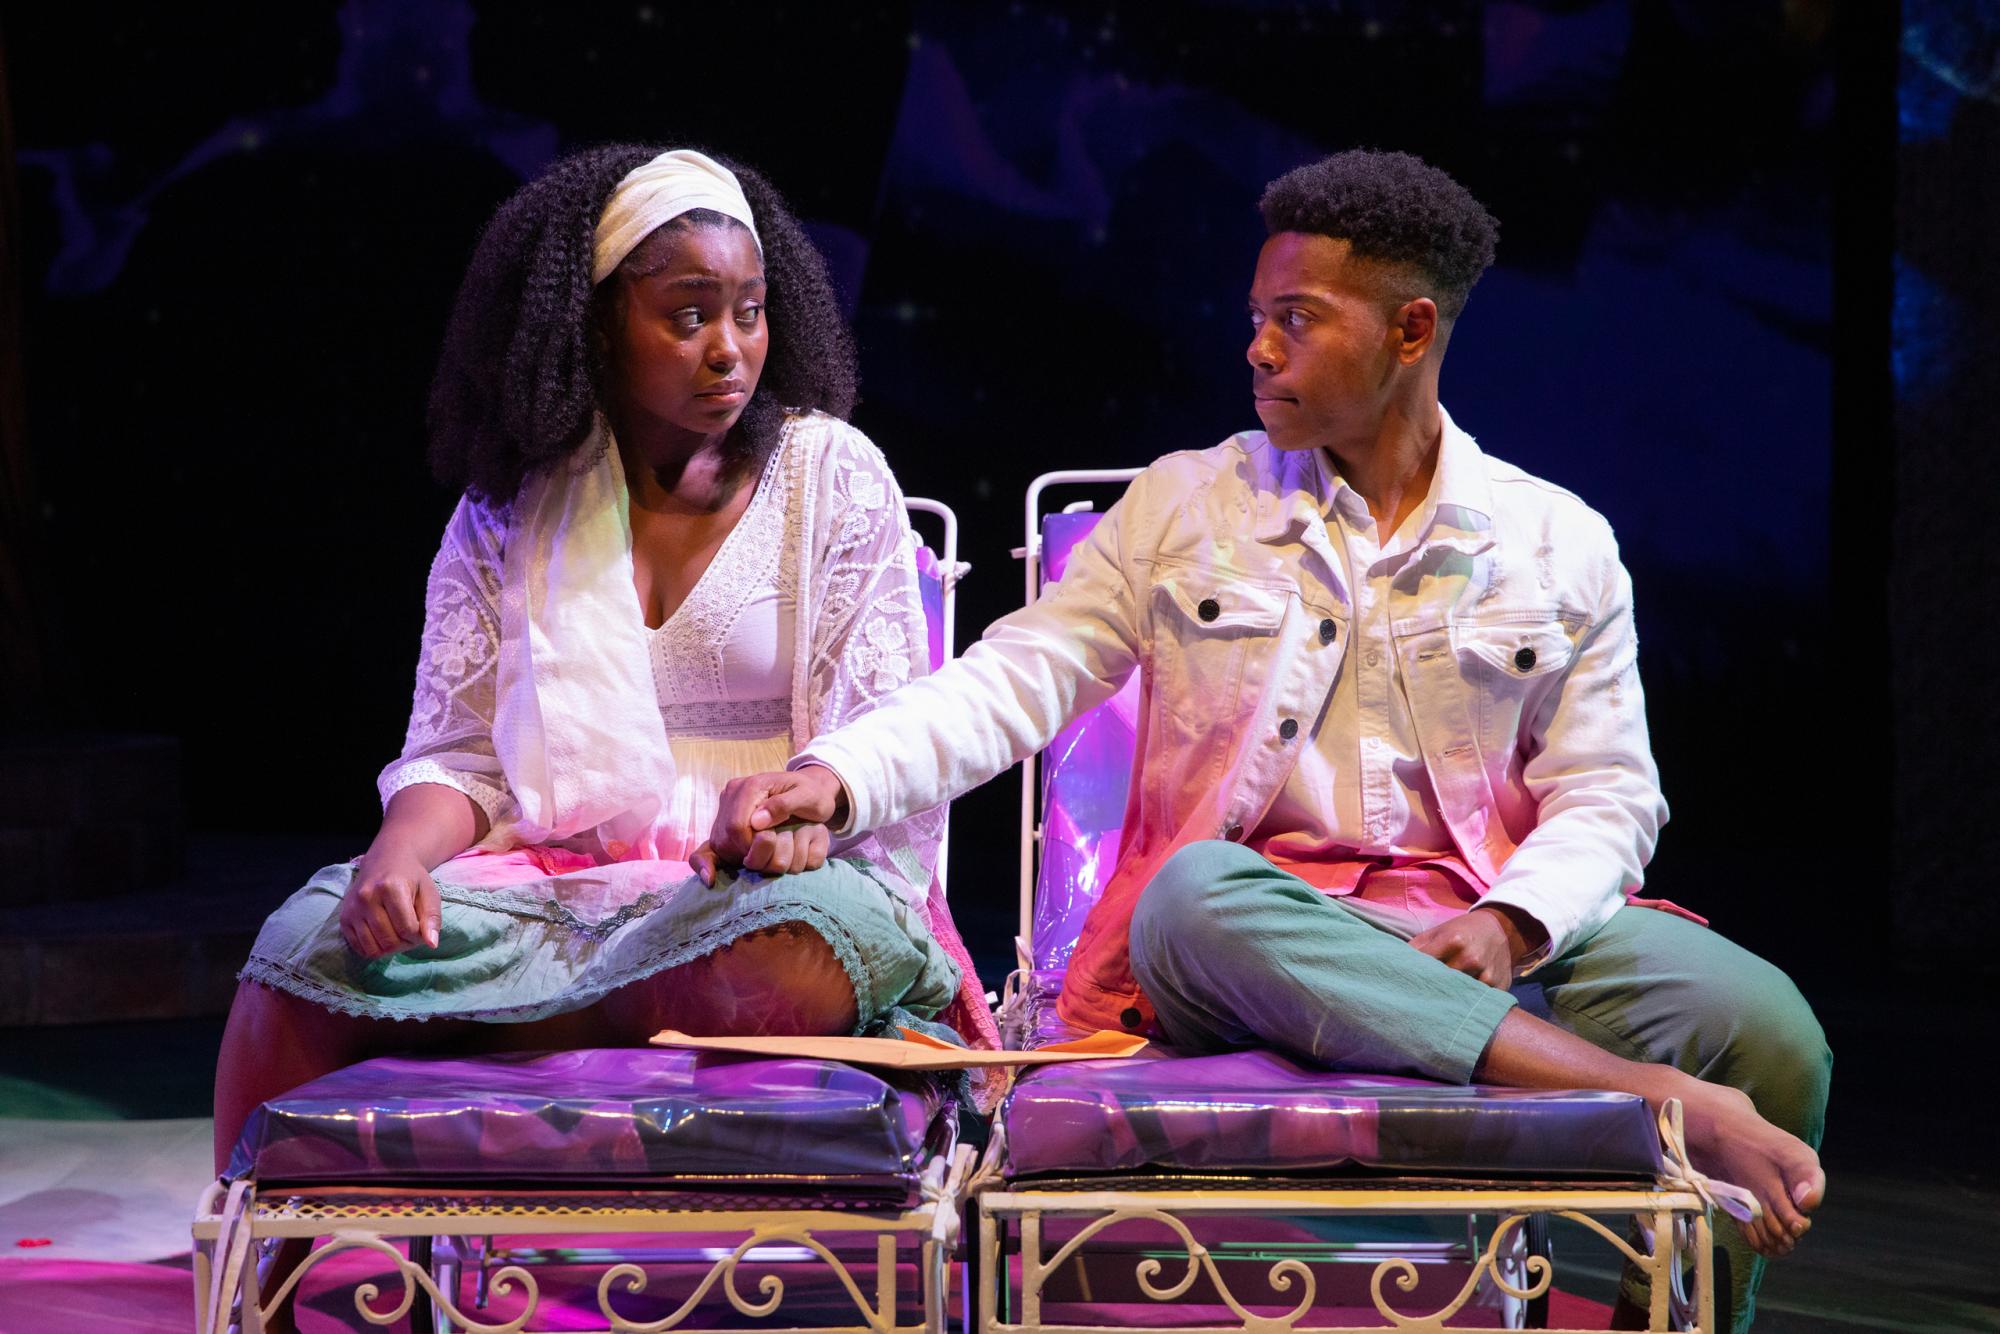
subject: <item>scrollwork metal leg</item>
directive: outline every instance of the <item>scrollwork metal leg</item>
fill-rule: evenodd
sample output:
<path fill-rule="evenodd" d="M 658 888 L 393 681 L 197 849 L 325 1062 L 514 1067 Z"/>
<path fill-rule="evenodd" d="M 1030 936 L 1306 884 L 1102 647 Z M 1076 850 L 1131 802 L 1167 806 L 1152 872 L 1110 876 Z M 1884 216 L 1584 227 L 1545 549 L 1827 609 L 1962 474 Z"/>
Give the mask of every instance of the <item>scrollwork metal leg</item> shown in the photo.
<path fill-rule="evenodd" d="M 885 1233 L 878 1236 L 876 1246 L 876 1326 L 885 1332 L 894 1326 L 896 1319 L 896 1301 L 898 1285 L 898 1275 L 896 1239 L 892 1234 Z"/>
<path fill-rule="evenodd" d="M 411 1262 L 401 1250 L 377 1234 L 354 1230 L 335 1231 L 290 1272 L 265 1305 L 253 1274 L 246 1274 L 242 1305 L 245 1334 L 263 1334 L 264 1320 L 292 1299 L 309 1271 L 333 1255 L 346 1250 L 361 1249 L 371 1251 L 386 1261 L 401 1290 L 400 1298 L 388 1310 L 379 1309 L 375 1304 L 382 1287 L 372 1280 L 358 1284 L 353 1291 L 355 1312 L 368 1324 L 379 1327 L 397 1323 L 410 1314 L 418 1294 L 423 1292 L 468 1334 L 518 1334 L 534 1316 L 539 1304 L 539 1289 L 532 1275 L 512 1265 L 497 1272 L 493 1290 L 504 1295 L 518 1285 L 526 1291 L 525 1307 L 519 1316 L 504 1324 L 483 1323 L 464 1314 L 451 1299 L 437 1289 L 433 1275 Z"/>
<path fill-rule="evenodd" d="M 979 1281 L 973 1297 L 977 1304 L 978 1322 L 967 1326 L 966 1334 L 980 1334 L 992 1328 L 1001 1317 L 1000 1307 L 1002 1291 L 1009 1283 L 1009 1273 L 1004 1250 L 1000 1243 L 1000 1234 L 1006 1225 L 1004 1216 L 991 1214 L 982 1208 L 978 1210 Z M 969 1286 L 974 1282 L 969 1274 L 966 1280 Z"/>
<path fill-rule="evenodd" d="M 692 1292 L 674 1312 L 650 1323 L 638 1323 L 619 1314 L 611 1305 L 612 1287 L 622 1284 L 625 1293 L 644 1292 L 648 1279 L 641 1266 L 628 1262 L 613 1266 L 601 1276 L 597 1289 L 598 1308 L 616 1334 L 663 1334 L 678 1327 L 718 1285 L 729 1305 L 740 1315 L 762 1320 L 776 1312 L 786 1296 L 786 1284 L 778 1275 L 767 1273 L 756 1282 L 762 1302 L 745 1297 L 737 1287 L 738 1268 L 753 1249 L 776 1245 L 794 1245 L 810 1251 L 833 1273 L 858 1311 L 866 1328 L 879 1334 L 890 1334 L 897 1328 L 898 1246 L 896 1231 L 878 1231 L 875 1245 L 876 1285 L 873 1305 L 844 1259 L 804 1228 L 760 1227 L 715 1263 Z"/>
<path fill-rule="evenodd" d="M 1679 1328 L 1722 1334 L 1719 1290 L 1710 1217 L 1677 1196 L 1656 1196 L 1638 1207 L 1643 1242 L 1630 1242 L 1600 1219 L 1575 1207 L 1575 1194 L 1561 1200 L 1524 1200 L 1499 1216 L 1461 1289 L 1444 1305 L 1417 1314 L 1400 1310 L 1389 1300 L 1391 1287 L 1407 1295 L 1419 1291 L 1419 1266 L 1413 1257 L 1386 1259 L 1375 1266 L 1369 1288 L 1378 1316 L 1393 1328 L 1439 1334 L 1467 1305 L 1496 1290 L 1512 1321 L 1534 1311 L 1533 1327 L 1545 1327 L 1554 1274 L 1549 1223 L 1557 1215 L 1572 1220 L 1602 1239 L 1648 1279 L 1652 1294 L 1648 1328 L 1661 1333 Z M 1315 1271 L 1294 1256 L 1272 1264 L 1265 1284 L 1272 1293 L 1302 1294 L 1292 1309 L 1276 1313 L 1247 1308 L 1214 1256 L 1174 1209 L 1118 1199 L 1074 1209 L 1011 1198 L 997 1208 L 982 1204 L 978 1220 L 978 1331 L 1037 1330 L 1043 1325 L 1046 1284 L 1107 1229 L 1126 1223 L 1153 1223 L 1174 1232 L 1187 1259 L 1182 1273 L 1163 1270 L 1162 1248 L 1150 1243 L 1134 1274 L 1141 1292 L 1155 1303 L 1181 1301 L 1203 1278 L 1235 1318 L 1228 1325 L 1253 1334 L 1360 1334 L 1357 1328 L 1315 1330 L 1306 1319 L 1314 1306 Z M 1018 1227 L 1018 1308 L 1013 1307 L 1016 1280 L 1009 1270 L 1009 1226 Z M 1071 1219 L 1079 1226 L 1064 1225 L 1059 1244 L 1044 1239 L 1048 1215 Z M 1211 1196 L 1195 1202 L 1204 1217 L 1219 1217 Z"/>
<path fill-rule="evenodd" d="M 212 1243 L 197 1242 L 192 1254 L 194 1291 L 196 1314 L 196 1329 L 204 1334 L 211 1328 L 212 1320 L 208 1307 L 213 1247 Z"/>
<path fill-rule="evenodd" d="M 263 1264 L 253 1247 L 243 1255 L 240 1270 L 240 1282 L 238 1299 L 240 1327 L 244 1334 L 265 1334 L 265 1319 L 266 1309 L 262 1300 Z M 281 1306 L 289 1291 L 288 1285 L 280 1289 L 269 1310 L 274 1311 Z"/>
<path fill-rule="evenodd" d="M 1727 1322 L 1732 1316 L 1733 1293 L 1726 1269 L 1727 1259 L 1725 1252 L 1723 1266 L 1717 1266 L 1711 1219 L 1709 1213 L 1701 1213 L 1695 1220 L 1696 1253 L 1695 1260 L 1697 1312 L 1703 1334 L 1727 1334 L 1727 1326 L 1718 1324 L 1718 1317 Z"/>
<path fill-rule="evenodd" d="M 1041 1214 L 1031 1210 L 1020 1215 L 1021 1297 L 1021 1322 L 1032 1329 L 1041 1325 L 1041 1287 L 1046 1270 L 1042 1266 Z"/>
<path fill-rule="evenodd" d="M 1651 1217 L 1652 1250 L 1648 1260 L 1650 1304 L 1649 1327 L 1658 1330 L 1671 1330 L 1671 1299 L 1673 1287 L 1673 1272 L 1678 1263 L 1677 1251 L 1673 1244 L 1674 1215 L 1666 1211 L 1656 1211 Z"/>

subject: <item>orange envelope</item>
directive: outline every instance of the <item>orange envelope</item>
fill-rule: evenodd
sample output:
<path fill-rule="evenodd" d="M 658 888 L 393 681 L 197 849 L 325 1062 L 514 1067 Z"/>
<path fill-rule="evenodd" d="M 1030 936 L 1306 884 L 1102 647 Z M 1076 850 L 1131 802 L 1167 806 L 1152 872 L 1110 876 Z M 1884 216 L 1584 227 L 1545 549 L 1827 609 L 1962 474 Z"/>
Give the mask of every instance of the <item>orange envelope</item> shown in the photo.
<path fill-rule="evenodd" d="M 729 1037 L 697 1037 L 666 1028 L 649 1039 L 655 1045 L 782 1057 L 799 1057 L 839 1060 L 858 1064 L 924 1070 L 1006 1067 L 1131 1056 L 1148 1045 L 1145 1038 L 1103 1029 L 1083 1038 L 1027 1051 L 969 1049 L 953 1045 L 906 1028 L 900 1028 L 903 1038 L 771 1036 Z"/>

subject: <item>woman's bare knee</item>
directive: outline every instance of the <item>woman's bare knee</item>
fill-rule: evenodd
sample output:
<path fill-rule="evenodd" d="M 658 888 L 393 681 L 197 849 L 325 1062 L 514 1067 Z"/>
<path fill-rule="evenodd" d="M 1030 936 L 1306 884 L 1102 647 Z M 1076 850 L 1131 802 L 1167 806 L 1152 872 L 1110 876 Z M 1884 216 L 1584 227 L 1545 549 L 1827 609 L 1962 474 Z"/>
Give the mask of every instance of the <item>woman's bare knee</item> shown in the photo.
<path fill-rule="evenodd" d="M 721 953 L 717 965 L 724 986 L 741 995 L 766 997 L 763 1015 L 748 1013 L 745 1018 L 762 1026 L 752 1031 L 768 1033 L 851 1034 L 858 1021 L 858 1009 L 851 979 L 829 944 L 818 932 L 802 923 L 787 923 L 740 939 Z"/>
<path fill-rule="evenodd" d="M 819 933 L 802 923 L 790 922 L 745 935 L 707 955 L 619 990 L 603 1003 L 609 1021 L 632 1041 L 639 1041 L 668 1026 L 703 1036 L 851 1034 L 857 1023 L 858 1011 L 852 984 L 834 952 Z"/>

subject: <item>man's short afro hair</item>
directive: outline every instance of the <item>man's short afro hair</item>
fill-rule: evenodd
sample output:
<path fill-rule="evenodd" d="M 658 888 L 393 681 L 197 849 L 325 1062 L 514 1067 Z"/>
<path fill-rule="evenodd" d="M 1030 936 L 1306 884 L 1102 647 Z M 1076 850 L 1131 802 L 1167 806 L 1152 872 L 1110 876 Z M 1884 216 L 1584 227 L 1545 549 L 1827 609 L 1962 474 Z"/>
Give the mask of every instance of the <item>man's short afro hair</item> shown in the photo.
<path fill-rule="evenodd" d="M 1349 150 L 1294 169 L 1268 185 L 1259 204 L 1269 234 L 1298 231 L 1347 240 L 1355 257 L 1410 268 L 1429 280 L 1441 316 L 1454 320 L 1462 312 L 1470 291 L 1494 257 L 1498 223 L 1467 190 L 1446 173 L 1406 153 Z"/>

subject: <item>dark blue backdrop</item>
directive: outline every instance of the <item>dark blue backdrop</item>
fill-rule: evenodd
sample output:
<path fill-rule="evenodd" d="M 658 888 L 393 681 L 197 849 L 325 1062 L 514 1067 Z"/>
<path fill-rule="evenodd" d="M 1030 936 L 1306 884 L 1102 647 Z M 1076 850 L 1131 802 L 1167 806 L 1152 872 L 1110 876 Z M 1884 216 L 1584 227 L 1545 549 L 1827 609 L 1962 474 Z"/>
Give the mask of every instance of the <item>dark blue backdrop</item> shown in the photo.
<path fill-rule="evenodd" d="M 1614 521 L 1637 583 L 1645 676 L 1674 819 L 1657 865 L 1658 889 L 1806 972 L 1835 927 L 1796 921 L 1797 886 L 1833 884 L 1852 851 L 1830 836 L 1829 774 L 1866 811 L 1883 778 L 1851 769 L 1853 732 L 1881 747 L 1885 718 L 1851 720 L 1853 615 L 1880 636 L 1880 605 L 1835 611 L 1830 510 L 1841 341 L 1881 334 L 1834 318 L 1840 169 L 1880 172 L 1835 117 L 1844 89 L 1828 3 L 1518 0 L 1502 2 L 774 5 L 751 17 L 648 3 L 607 8 L 351 0 L 264 7 L 214 21 L 170 10 L 40 7 L 5 20 L 24 218 L 29 435 L 39 476 L 68 721 L 185 737 L 192 818 L 209 827 L 368 830 L 374 771 L 399 744 L 429 555 L 450 502 L 422 474 L 421 402 L 449 298 L 480 222 L 509 190 L 560 151 L 606 137 L 704 142 L 762 166 L 811 221 L 850 299 L 864 359 L 862 425 L 884 447 L 907 487 L 958 506 L 975 566 L 962 621 L 970 630 L 1013 603 L 1019 498 L 1028 478 L 1050 467 L 1133 464 L 1250 426 L 1242 298 L 1262 230 L 1253 205 L 1264 181 L 1301 161 L 1354 144 L 1412 150 L 1459 175 L 1503 221 L 1499 264 L 1476 289 L 1445 366 L 1445 402 L 1489 450 L 1576 490 Z M 956 894 L 969 916 L 1003 922 L 1011 886 L 1011 793 L 970 797 L 955 815 Z"/>

